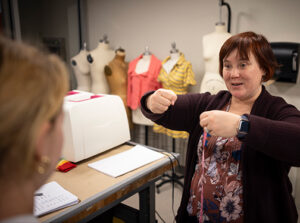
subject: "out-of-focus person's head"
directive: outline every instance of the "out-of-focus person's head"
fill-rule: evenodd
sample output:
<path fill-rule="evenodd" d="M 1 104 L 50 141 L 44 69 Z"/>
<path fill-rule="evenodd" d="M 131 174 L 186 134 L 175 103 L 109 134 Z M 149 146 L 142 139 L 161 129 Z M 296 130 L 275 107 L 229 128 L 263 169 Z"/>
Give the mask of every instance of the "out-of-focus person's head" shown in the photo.
<path fill-rule="evenodd" d="M 223 75 L 223 68 L 224 64 L 223 63 L 226 58 L 236 49 L 239 57 L 244 60 L 249 60 L 250 54 L 252 53 L 260 67 L 265 73 L 263 77 L 262 81 L 267 81 L 273 77 L 275 70 L 278 66 L 277 62 L 270 45 L 266 38 L 263 35 L 252 32 L 245 32 L 234 35 L 227 40 L 225 42 L 221 48 L 219 55 L 219 72 L 222 77 Z"/>
<path fill-rule="evenodd" d="M 43 183 L 52 172 L 60 156 L 63 138 L 61 129 L 63 117 L 62 109 L 63 99 L 69 87 L 68 74 L 67 70 L 64 64 L 56 55 L 48 54 L 28 45 L 0 37 L 0 145 L 0 178 L 17 182 L 24 180 L 37 179 L 35 183 L 37 188 Z"/>

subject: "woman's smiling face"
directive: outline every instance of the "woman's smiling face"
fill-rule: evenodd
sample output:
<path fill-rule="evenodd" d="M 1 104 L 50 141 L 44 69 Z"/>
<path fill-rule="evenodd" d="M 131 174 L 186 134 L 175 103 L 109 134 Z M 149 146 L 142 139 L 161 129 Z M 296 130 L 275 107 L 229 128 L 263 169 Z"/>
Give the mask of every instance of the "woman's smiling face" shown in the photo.
<path fill-rule="evenodd" d="M 259 95 L 261 91 L 262 87 L 262 79 L 264 72 L 260 67 L 251 51 L 249 55 L 249 59 L 244 59 L 239 56 L 237 49 L 231 52 L 228 57 L 225 57 L 223 61 L 223 77 L 226 85 L 228 89 L 232 96 L 241 101 L 249 100 L 253 99 L 255 100 Z"/>

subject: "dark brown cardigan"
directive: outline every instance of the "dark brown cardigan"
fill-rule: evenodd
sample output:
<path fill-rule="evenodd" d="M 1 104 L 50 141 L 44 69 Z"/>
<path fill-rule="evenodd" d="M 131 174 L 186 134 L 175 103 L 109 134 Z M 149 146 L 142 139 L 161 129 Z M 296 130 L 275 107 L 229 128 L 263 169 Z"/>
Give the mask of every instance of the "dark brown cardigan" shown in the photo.
<path fill-rule="evenodd" d="M 250 121 L 250 129 L 248 134 L 242 143 L 242 157 L 241 161 L 242 169 L 244 222 L 257 223 L 262 222 L 283 223 L 296 223 L 298 216 L 293 197 L 291 196 L 292 186 L 289 180 L 288 175 L 291 166 L 300 166 L 300 112 L 293 106 L 288 104 L 280 97 L 271 96 L 263 85 L 263 90 L 253 106 L 251 113 L 248 117 Z M 190 133 L 187 152 L 185 170 L 184 187 L 180 206 L 175 220 L 180 223 L 186 223 L 188 215 L 186 208 L 188 203 L 190 186 L 197 160 L 197 155 L 196 150 L 198 141 L 203 130 L 199 124 L 199 115 L 203 112 L 209 110 L 219 110 L 227 104 L 232 95 L 227 91 L 221 91 L 217 95 L 203 94 L 195 94 L 179 95 L 175 105 L 170 107 L 164 114 L 154 114 L 145 107 L 145 99 L 153 92 L 149 92 L 141 99 L 142 111 L 144 115 L 153 121 L 168 128 L 176 130 L 184 130 Z"/>

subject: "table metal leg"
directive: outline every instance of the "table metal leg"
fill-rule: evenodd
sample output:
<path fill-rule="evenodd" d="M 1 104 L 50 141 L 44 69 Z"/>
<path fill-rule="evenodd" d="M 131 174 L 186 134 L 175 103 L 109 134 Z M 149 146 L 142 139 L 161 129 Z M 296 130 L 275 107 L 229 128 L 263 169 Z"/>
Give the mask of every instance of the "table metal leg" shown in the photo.
<path fill-rule="evenodd" d="M 140 208 L 139 222 L 144 223 L 155 223 L 155 184 L 153 181 L 148 187 L 139 192 L 139 210 Z"/>

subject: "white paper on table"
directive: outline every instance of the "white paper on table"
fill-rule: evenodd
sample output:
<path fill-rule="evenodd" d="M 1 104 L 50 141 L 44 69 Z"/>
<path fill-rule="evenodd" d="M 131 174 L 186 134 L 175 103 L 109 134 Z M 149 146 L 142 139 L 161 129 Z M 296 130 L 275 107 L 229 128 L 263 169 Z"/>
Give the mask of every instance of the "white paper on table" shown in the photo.
<path fill-rule="evenodd" d="M 34 216 L 38 216 L 46 214 L 63 208 L 69 206 L 73 205 L 78 203 L 79 201 L 78 197 L 74 195 L 70 192 L 66 190 L 60 185 L 57 182 L 53 181 L 46 184 L 44 184 L 41 188 L 36 191 L 36 193 L 42 193 L 43 195 L 34 197 Z"/>
<path fill-rule="evenodd" d="M 132 148 L 128 150 L 112 156 L 92 163 L 88 164 L 88 166 L 97 170 L 105 174 L 113 177 L 117 177 L 150 163 L 159 159 L 165 156 L 164 154 L 157 152 L 140 145 L 137 145 Z"/>

